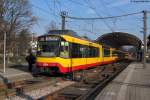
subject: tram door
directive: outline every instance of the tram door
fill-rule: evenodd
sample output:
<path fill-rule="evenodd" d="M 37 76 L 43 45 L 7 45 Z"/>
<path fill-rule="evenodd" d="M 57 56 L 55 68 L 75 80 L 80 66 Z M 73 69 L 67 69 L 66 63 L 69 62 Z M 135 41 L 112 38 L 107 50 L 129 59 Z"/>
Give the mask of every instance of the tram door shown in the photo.
<path fill-rule="evenodd" d="M 85 55 L 86 51 L 85 53 L 86 49 L 85 46 L 80 44 L 75 43 L 71 43 L 72 47 L 71 45 L 71 61 L 72 59 L 71 64 L 72 62 L 71 66 L 72 64 L 72 69 L 75 70 L 77 70 L 84 69 L 84 68 L 86 64 L 86 56 Z"/>
<path fill-rule="evenodd" d="M 60 57 L 64 59 L 61 59 L 61 62 L 66 68 L 67 66 L 68 72 L 71 72 L 71 67 L 70 69 L 71 63 L 70 59 L 70 55 L 69 51 L 70 53 L 70 48 L 69 47 L 70 43 L 66 41 L 61 41 L 60 52 Z"/>
<path fill-rule="evenodd" d="M 110 49 L 108 48 L 103 47 L 103 64 L 105 64 L 111 61 L 110 53 Z"/>

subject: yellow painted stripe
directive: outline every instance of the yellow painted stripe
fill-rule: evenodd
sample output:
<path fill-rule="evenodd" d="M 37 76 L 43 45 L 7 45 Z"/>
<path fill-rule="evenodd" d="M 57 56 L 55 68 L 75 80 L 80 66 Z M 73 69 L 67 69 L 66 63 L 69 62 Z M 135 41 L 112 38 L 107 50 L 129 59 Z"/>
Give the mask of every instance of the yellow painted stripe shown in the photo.
<path fill-rule="evenodd" d="M 73 37 L 66 35 L 61 35 L 65 40 L 69 42 L 83 44 L 84 45 L 88 45 L 96 47 L 99 47 L 101 45 L 99 44 L 85 40 Z"/>

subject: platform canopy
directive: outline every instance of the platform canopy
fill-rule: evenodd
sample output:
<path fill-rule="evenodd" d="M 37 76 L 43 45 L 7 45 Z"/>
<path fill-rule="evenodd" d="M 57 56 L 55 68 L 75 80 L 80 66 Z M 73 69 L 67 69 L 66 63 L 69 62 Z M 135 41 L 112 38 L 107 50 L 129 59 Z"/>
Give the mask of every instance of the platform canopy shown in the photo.
<path fill-rule="evenodd" d="M 107 45 L 112 47 L 119 48 L 122 46 L 129 45 L 134 46 L 138 48 L 140 48 L 142 42 L 139 38 L 134 35 L 128 33 L 120 32 L 111 32 L 113 33 L 108 33 L 101 36 L 96 39 L 96 42 L 101 43 L 99 44 Z"/>

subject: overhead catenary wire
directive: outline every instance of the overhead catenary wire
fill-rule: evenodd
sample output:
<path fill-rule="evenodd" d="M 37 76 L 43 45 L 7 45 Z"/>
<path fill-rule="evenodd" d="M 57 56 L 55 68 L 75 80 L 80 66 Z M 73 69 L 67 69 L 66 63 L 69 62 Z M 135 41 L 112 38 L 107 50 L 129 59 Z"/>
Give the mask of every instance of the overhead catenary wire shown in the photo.
<path fill-rule="evenodd" d="M 39 10 L 48 15 L 50 14 L 54 15 L 53 14 L 46 10 L 40 7 L 33 4 L 31 4 L 32 6 L 33 7 Z M 46 21 L 50 19 L 48 19 L 42 18 L 38 18 L 43 21 L 43 20 Z M 41 28 L 39 25 L 41 24 L 37 23 L 38 25 L 37 26 Z M 58 17 L 60 16 L 56 16 L 54 17 Z"/>
<path fill-rule="evenodd" d="M 147 11 L 148 14 L 150 14 L 150 11 Z"/>
<path fill-rule="evenodd" d="M 97 12 L 96 7 L 97 9 L 96 4 L 93 3 L 96 3 L 89 0 L 84 0 L 90 8 L 94 10 L 98 16 L 102 16 Z M 112 16 L 111 15 L 107 9 L 104 10 L 106 11 L 102 10 L 104 8 L 102 7 L 106 8 L 104 6 L 100 1 L 100 5 L 102 5 L 98 7 L 100 12 L 108 16 Z M 97 3 L 98 3 L 98 2 L 97 1 Z"/>
<path fill-rule="evenodd" d="M 58 4 L 56 6 L 58 10 L 60 13 L 62 10 L 61 2 L 57 0 L 56 0 L 56 4 Z M 58 5 L 58 8 L 57 6 Z"/>
<path fill-rule="evenodd" d="M 88 0 L 84 0 L 86 3 L 87 4 L 83 3 L 73 0 L 68 0 L 71 2 L 75 4 L 76 4 L 87 7 L 93 10 L 98 17 L 99 15 L 99 13 L 97 13 L 96 8 L 88 4 L 92 4 L 88 2 L 90 1 Z M 102 21 L 105 21 L 104 23 L 108 25 L 105 25 L 112 30 L 115 30 L 113 28 L 109 26 L 110 25 L 106 23 L 106 21 L 104 20 Z M 128 12 L 126 12 L 121 9 L 117 7 L 117 11 L 118 10 L 122 12 L 126 13 Z M 120 16 L 117 17 L 113 19 L 116 21 L 117 19 L 117 21 L 121 19 L 119 19 Z M 104 8 L 108 8 L 104 5 L 103 4 L 101 5 L 106 7 Z M 114 18 L 110 18 L 108 19 L 112 19 Z M 106 2 L 104 0 L 102 1 Z M 110 13 L 109 16 L 111 16 Z M 138 19 L 137 19 L 138 21 L 140 20 Z M 87 19 L 90 20 L 91 20 L 91 19 Z M 107 13 L 107 15 L 108 15 L 108 14 Z M 101 17 L 101 16 L 100 15 L 100 17 Z M 103 19 L 103 18 L 102 17 L 102 19 Z M 135 18 L 134 19 L 135 21 Z M 82 19 L 81 18 L 81 20 L 82 20 Z M 93 20 L 94 19 L 92 19 L 92 20 Z M 95 20 L 96 20 L 96 19 L 95 18 Z M 113 22 L 114 24 L 114 21 Z M 132 23 L 131 22 L 131 24 L 132 24 Z"/>
<path fill-rule="evenodd" d="M 50 13 L 46 10 L 33 4 L 31 4 L 32 6 L 33 7 L 47 14 L 48 14 Z"/>
<path fill-rule="evenodd" d="M 106 4 L 109 5 L 106 1 L 102 0 L 98 3 L 102 4 L 100 5 L 104 7 L 106 12 L 110 12 L 109 11 L 107 6 L 106 5 Z M 114 18 L 116 19 L 112 19 L 113 27 L 114 30 L 118 28 L 117 27 L 118 18 Z M 126 13 L 126 12 L 119 8 L 116 9 L 116 10 Z M 109 13 L 108 13 L 110 17 L 111 16 L 113 16 Z"/>
<path fill-rule="evenodd" d="M 78 20 L 97 20 L 102 19 L 100 20 L 104 19 L 102 20 L 107 19 L 117 18 L 124 17 L 134 15 L 142 13 L 143 12 L 137 12 L 135 13 L 124 14 L 122 15 L 116 16 L 104 17 L 90 18 L 86 18 L 76 17 L 66 16 L 66 18 L 68 18 Z M 109 29 L 110 27 L 110 29 L 113 33 L 114 30 L 106 23 L 104 24 L 106 24 Z"/>
<path fill-rule="evenodd" d="M 95 13 L 97 16 L 102 17 L 97 11 L 96 8 L 90 5 L 92 3 L 90 1 L 86 0 L 85 1 L 88 5 Z M 104 20 L 103 21 L 103 22 L 108 28 L 109 29 L 113 32 L 114 31 L 112 27 Z"/>
<path fill-rule="evenodd" d="M 68 0 L 68 1 L 78 5 L 83 6 L 87 8 L 89 8 L 93 10 L 96 8 L 94 7 L 89 6 L 89 5 L 87 1 L 84 1 L 88 4 L 77 2 L 79 1 L 72 0 Z M 106 14 L 106 12 L 103 12 L 101 9 L 100 11 Z M 94 10 L 94 12 L 95 12 L 95 11 Z M 108 14 L 107 13 L 107 15 L 108 15 Z M 109 13 L 109 15 L 110 15 L 110 14 Z"/>
<path fill-rule="evenodd" d="M 31 4 L 33 7 L 47 14 L 51 14 L 56 17 L 60 17 L 60 16 L 52 13 L 40 7 L 33 4 Z"/>
<path fill-rule="evenodd" d="M 94 20 L 107 19 L 111 19 L 124 17 L 128 16 L 135 15 L 142 13 L 143 12 L 138 12 L 134 13 L 130 13 L 116 16 L 102 17 L 88 18 L 79 17 L 67 16 L 65 17 L 68 18 L 78 20 Z"/>
<path fill-rule="evenodd" d="M 89 2 L 85 0 L 86 4 L 84 3 L 85 4 L 72 0 L 68 0 L 71 2 L 75 4 L 77 4 L 81 6 L 83 6 L 89 8 L 94 11 L 96 15 L 101 17 L 101 16 L 96 10 L 96 8 L 90 5 L 89 6 Z M 110 26 L 106 21 L 103 21 L 108 28 L 113 31 L 113 30 Z M 90 2 L 90 4 L 91 4 L 91 3 Z"/>
<path fill-rule="evenodd" d="M 56 17 L 60 17 L 54 12 L 50 12 L 54 9 L 50 8 L 50 6 L 49 2 L 46 1 L 48 0 L 43 0 L 43 3 L 44 1 L 47 6 L 49 10 L 49 14 L 53 16 L 54 16 L 55 20 L 58 21 Z"/>
<path fill-rule="evenodd" d="M 72 0 L 67 0 L 73 3 L 77 4 L 81 6 L 88 7 L 88 6 L 75 0 L 76 1 Z"/>
<path fill-rule="evenodd" d="M 86 18 L 80 17 L 70 16 L 66 15 L 65 17 L 73 20 L 82 20 L 86 22 L 85 20 L 92 20 L 90 21 L 95 20 L 103 20 L 104 21 L 108 19 L 117 19 L 117 22 L 119 20 L 123 20 L 120 18 L 130 16 L 142 13 L 142 10 L 141 12 L 133 13 L 125 14 L 116 16 L 112 16 L 110 15 L 106 17 L 102 16 L 104 17 L 100 16 L 99 12 L 98 14 L 98 9 L 96 12 L 96 9 L 94 5 L 92 6 L 85 3 L 81 3 L 77 1 L 73 0 L 69 0 L 69 1 L 73 1 L 75 3 L 80 5 L 84 5 L 85 7 L 89 7 L 94 11 L 95 9 L 95 15 L 96 13 L 98 17 L 90 18 Z M 48 11 L 42 7 L 42 9 L 39 5 L 39 7 L 35 5 L 33 7 L 38 9 L 44 12 L 44 13 L 51 14 L 55 14 L 52 16 L 61 17 L 58 15 L 54 12 L 54 13 L 50 11 L 49 12 L 50 9 Z M 56 6 L 57 7 L 57 0 L 56 0 L 55 4 L 56 3 L 55 7 Z M 149 10 L 148 12 L 147 10 L 148 14 L 149 16 L 150 14 Z M 59 3 L 61 3 L 60 0 Z M 52 7 L 49 7 L 49 9 L 50 8 Z M 48 4 L 46 5 L 48 6 Z M 108 22 L 107 24 L 109 24 Z M 60 8 L 61 10 L 61 7 Z M 113 30 L 113 27 L 112 28 Z"/>
<path fill-rule="evenodd" d="M 115 9 L 123 13 L 125 13 L 127 12 L 119 7 L 114 7 Z M 105 6 L 110 4 L 104 0 L 101 0 L 105 3 L 107 3 L 102 5 L 106 7 L 104 8 L 108 8 Z"/>

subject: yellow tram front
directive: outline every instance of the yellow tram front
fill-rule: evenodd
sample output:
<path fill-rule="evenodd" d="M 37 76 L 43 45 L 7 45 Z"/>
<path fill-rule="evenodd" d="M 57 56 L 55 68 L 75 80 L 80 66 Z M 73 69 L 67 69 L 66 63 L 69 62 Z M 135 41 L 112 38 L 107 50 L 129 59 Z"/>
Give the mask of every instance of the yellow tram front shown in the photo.
<path fill-rule="evenodd" d="M 37 53 L 36 66 L 42 70 L 50 72 L 59 72 L 64 73 L 68 71 L 68 67 L 70 66 L 69 53 L 69 42 L 68 42 L 61 37 L 61 35 L 42 35 L 44 36 L 40 36 L 38 39 Z M 63 66 L 62 64 L 63 62 Z"/>

